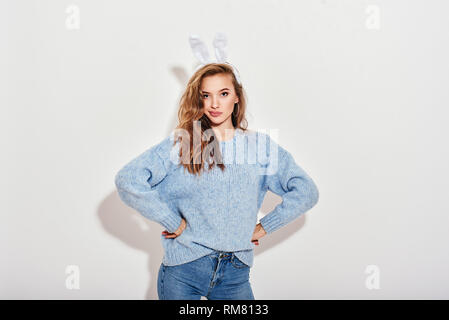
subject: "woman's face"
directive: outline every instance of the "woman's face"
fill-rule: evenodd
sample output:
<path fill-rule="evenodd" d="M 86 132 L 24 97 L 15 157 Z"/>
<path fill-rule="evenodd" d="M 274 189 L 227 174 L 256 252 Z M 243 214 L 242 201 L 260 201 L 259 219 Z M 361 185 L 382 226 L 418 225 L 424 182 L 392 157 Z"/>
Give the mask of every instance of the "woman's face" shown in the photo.
<path fill-rule="evenodd" d="M 218 126 L 222 124 L 226 127 L 233 127 L 231 115 L 234 109 L 234 104 L 239 102 L 239 100 L 233 85 L 231 75 L 227 74 L 216 74 L 214 75 L 203 78 L 200 90 L 200 93 L 204 108 L 204 112 L 213 124 Z"/>

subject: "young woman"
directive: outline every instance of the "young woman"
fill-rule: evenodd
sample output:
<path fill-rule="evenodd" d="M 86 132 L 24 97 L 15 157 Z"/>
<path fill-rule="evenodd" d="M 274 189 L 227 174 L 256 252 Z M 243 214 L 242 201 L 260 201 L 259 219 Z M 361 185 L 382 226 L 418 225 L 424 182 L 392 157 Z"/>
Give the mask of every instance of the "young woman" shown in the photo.
<path fill-rule="evenodd" d="M 246 101 L 243 88 L 236 78 L 232 66 L 226 63 L 208 63 L 193 74 L 181 99 L 178 114 L 179 124 L 171 135 L 141 154 L 123 167 L 115 176 L 115 183 L 122 201 L 148 218 L 159 223 L 167 229 L 160 235 L 165 254 L 158 273 L 158 299 L 199 300 L 203 296 L 211 300 L 217 299 L 230 300 L 255 300 L 248 277 L 253 263 L 254 246 L 259 244 L 259 239 L 277 230 L 313 207 L 318 202 L 318 190 L 314 182 L 294 160 L 291 154 L 277 143 L 268 134 L 247 130 L 245 117 Z M 267 190 L 282 196 L 283 201 L 257 223 L 257 215 Z"/>

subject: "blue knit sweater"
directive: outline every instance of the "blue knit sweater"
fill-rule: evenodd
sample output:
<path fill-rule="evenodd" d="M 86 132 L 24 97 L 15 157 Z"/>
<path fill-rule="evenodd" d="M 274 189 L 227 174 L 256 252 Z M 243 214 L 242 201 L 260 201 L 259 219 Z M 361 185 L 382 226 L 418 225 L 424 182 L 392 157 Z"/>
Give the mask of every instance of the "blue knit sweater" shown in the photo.
<path fill-rule="evenodd" d="M 182 216 L 186 221 L 186 227 L 180 236 L 170 239 L 161 234 L 161 240 L 164 251 L 163 264 L 169 266 L 187 263 L 210 253 L 214 250 L 231 251 L 244 263 L 252 268 L 254 257 L 254 245 L 251 240 L 257 221 L 257 215 L 265 195 L 268 190 L 282 197 L 282 202 L 259 221 L 267 233 L 267 236 L 306 212 L 317 203 L 319 195 L 318 189 L 312 179 L 295 161 L 291 154 L 277 143 L 267 134 L 261 132 L 237 129 L 232 139 L 219 142 L 225 168 L 223 172 L 215 165 L 210 172 L 208 163 L 199 177 L 190 173 L 181 166 L 178 154 L 180 144 L 173 145 L 174 133 L 135 158 L 121 168 L 115 177 L 115 183 L 121 200 L 147 218 L 160 224 L 169 232 L 175 232 L 180 225 Z"/>

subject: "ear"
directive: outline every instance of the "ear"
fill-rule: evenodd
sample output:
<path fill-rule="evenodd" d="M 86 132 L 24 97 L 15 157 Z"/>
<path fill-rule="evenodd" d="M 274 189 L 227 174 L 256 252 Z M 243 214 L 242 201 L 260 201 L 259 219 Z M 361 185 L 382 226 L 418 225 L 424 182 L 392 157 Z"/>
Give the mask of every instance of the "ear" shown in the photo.
<path fill-rule="evenodd" d="M 191 34 L 189 37 L 189 42 L 193 52 L 196 58 L 203 64 L 207 64 L 210 60 L 210 58 L 208 50 L 204 42 L 200 39 L 199 35 L 195 34 Z"/>
<path fill-rule="evenodd" d="M 218 63 L 223 63 L 226 61 L 227 57 L 226 50 L 227 42 L 227 38 L 225 34 L 220 32 L 217 32 L 214 39 L 213 44 L 215 51 L 215 55 Z"/>

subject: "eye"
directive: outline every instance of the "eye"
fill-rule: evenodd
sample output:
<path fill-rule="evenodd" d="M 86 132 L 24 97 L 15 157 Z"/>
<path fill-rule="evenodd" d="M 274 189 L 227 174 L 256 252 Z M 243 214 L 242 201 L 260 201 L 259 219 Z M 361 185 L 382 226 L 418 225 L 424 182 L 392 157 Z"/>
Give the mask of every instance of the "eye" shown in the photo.
<path fill-rule="evenodd" d="M 203 97 L 204 98 L 208 95 L 206 94 L 204 94 Z"/>
<path fill-rule="evenodd" d="M 227 95 L 226 96 L 230 94 L 228 92 L 224 92 L 222 93 Z"/>

